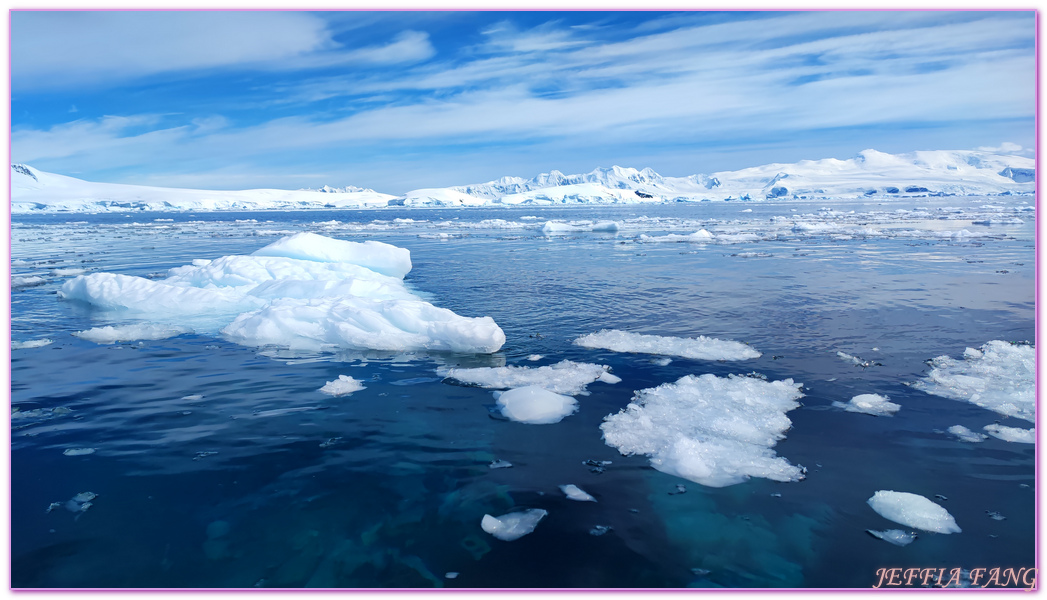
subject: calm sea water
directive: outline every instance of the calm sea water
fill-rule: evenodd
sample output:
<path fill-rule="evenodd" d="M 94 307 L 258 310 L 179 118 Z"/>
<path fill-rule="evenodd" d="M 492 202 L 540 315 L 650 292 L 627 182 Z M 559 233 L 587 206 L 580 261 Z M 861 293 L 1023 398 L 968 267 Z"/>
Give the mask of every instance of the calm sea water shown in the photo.
<path fill-rule="evenodd" d="M 926 360 L 994 340 L 1034 339 L 1034 219 L 1029 198 L 927 198 L 885 203 L 815 203 L 719 204 L 585 208 L 16 216 L 12 225 L 13 275 L 43 277 L 47 283 L 11 292 L 13 339 L 54 339 L 45 347 L 12 351 L 12 405 L 35 416 L 12 418 L 12 583 L 14 587 L 869 587 L 880 567 L 1032 567 L 1034 559 L 1034 446 L 991 439 L 974 445 L 941 432 L 956 423 L 977 431 L 990 422 L 1029 427 L 972 405 L 925 394 L 906 386 L 927 373 Z M 70 267 L 151 277 L 196 259 L 249 252 L 297 230 L 353 240 L 374 239 L 411 249 L 414 268 L 406 280 L 432 302 L 466 316 L 491 315 L 507 334 L 506 347 L 490 356 L 355 351 L 309 356 L 242 347 L 216 337 L 185 335 L 165 340 L 99 345 L 70 336 L 75 331 L 116 322 L 55 295 Z M 714 490 L 657 471 L 641 456 L 625 457 L 603 443 L 598 425 L 640 391 L 691 374 L 753 373 L 804 382 L 804 399 L 776 453 L 809 469 L 806 481 L 784 484 L 761 479 Z M 447 383 L 436 375 L 437 366 L 545 365 L 565 359 L 609 365 L 623 382 L 591 384 L 578 412 L 555 425 L 525 425 L 494 417 L 491 391 Z M 676 359 L 663 367 L 649 356 L 580 348 L 573 339 L 604 328 L 677 336 L 703 335 L 748 342 L 764 355 L 739 363 Z M 864 532 L 901 527 L 872 512 L 865 500 L 883 489 L 937 496 L 964 530 L 958 535 L 921 534 L 909 547 L 895 547 Z M 514 542 L 499 541 L 480 530 L 482 516 L 538 507 L 550 513 L 532 533 Z M 761 241 L 724 245 L 637 243 L 638 234 L 692 233 L 698 229 L 757 233 Z M 904 408 L 891 418 L 846 413 L 830 406 L 862 393 L 882 393 Z M 548 219 L 622 221 L 620 232 L 544 235 L 538 228 Z M 791 222 L 849 222 L 920 234 L 865 236 L 813 233 Z M 365 381 L 367 389 L 334 399 L 315 390 L 342 373 Z M 97 494 L 89 510 L 75 513 L 60 506 L 82 491 Z M 599 502 L 571 502 L 557 488 L 574 482 Z M 880 363 L 864 369 L 835 356 L 838 350 Z M 591 472 L 586 460 L 612 461 L 603 473 Z M 94 448 L 93 455 L 65 456 L 72 448 Z M 510 461 L 513 468 L 489 469 L 495 459 Z M 589 533 L 597 524 L 611 528 L 602 536 Z M 975 224 L 989 215 L 1004 224 Z M 974 236 L 941 237 L 965 229 Z"/>

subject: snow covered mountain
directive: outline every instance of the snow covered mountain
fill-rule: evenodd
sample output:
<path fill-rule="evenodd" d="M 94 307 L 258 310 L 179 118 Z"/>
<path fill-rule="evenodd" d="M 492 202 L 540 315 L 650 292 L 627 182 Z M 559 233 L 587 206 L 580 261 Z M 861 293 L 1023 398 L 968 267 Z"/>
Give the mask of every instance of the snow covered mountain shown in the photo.
<path fill-rule="evenodd" d="M 640 170 L 620 167 L 600 168 L 585 174 L 566 175 L 556 170 L 530 179 L 504 177 L 490 182 L 445 188 L 425 188 L 395 196 L 353 186 L 292 191 L 278 190 L 205 191 L 90 182 L 43 172 L 24 165 L 12 165 L 12 212 L 96 212 L 142 210 L 166 211 L 364 208 L 391 206 L 435 206 L 446 207 L 679 202 L 784 199 L 817 199 L 935 195 L 988 195 L 1033 193 L 1035 189 L 1035 162 L 1032 158 L 975 151 L 924 151 L 895 155 L 867 149 L 850 159 L 809 160 L 791 164 L 770 164 L 746 169 L 678 177 L 664 177 L 648 168 Z"/>

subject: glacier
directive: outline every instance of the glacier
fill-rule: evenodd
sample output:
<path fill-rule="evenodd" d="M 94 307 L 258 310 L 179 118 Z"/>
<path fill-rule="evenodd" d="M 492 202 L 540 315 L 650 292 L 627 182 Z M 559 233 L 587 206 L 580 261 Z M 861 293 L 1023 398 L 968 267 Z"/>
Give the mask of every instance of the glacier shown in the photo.
<path fill-rule="evenodd" d="M 60 298 L 85 302 L 116 317 L 137 319 L 137 323 L 83 331 L 78 336 L 100 343 L 131 339 L 156 339 L 187 332 L 220 334 L 226 339 L 245 346 L 272 346 L 311 351 L 358 349 L 397 351 L 426 350 L 492 354 L 505 343 L 505 335 L 491 317 L 468 318 L 435 306 L 409 291 L 402 278 L 412 269 L 408 250 L 379 242 L 348 242 L 310 233 L 301 233 L 280 239 L 250 255 L 220 257 L 170 269 L 167 278 L 159 281 L 114 273 L 94 273 L 69 279 L 59 290 Z"/>
<path fill-rule="evenodd" d="M 786 164 L 776 163 L 742 169 L 681 177 L 662 176 L 649 168 L 640 170 L 627 167 L 598 168 L 587 174 L 565 175 L 555 170 L 529 179 L 506 177 L 484 183 L 438 188 L 423 188 L 396 195 L 355 187 L 286 190 L 264 189 L 229 191 L 166 188 L 140 185 L 90 182 L 45 172 L 25 164 L 11 165 L 11 213 L 56 212 L 88 212 L 347 209 L 399 207 L 560 206 L 567 204 L 642 204 L 672 202 L 781 200 L 793 199 L 866 198 L 886 199 L 906 196 L 1032 194 L 1035 190 L 1035 159 L 1027 157 L 968 150 L 920 151 L 895 155 L 867 149 L 846 160 L 830 158 Z"/>

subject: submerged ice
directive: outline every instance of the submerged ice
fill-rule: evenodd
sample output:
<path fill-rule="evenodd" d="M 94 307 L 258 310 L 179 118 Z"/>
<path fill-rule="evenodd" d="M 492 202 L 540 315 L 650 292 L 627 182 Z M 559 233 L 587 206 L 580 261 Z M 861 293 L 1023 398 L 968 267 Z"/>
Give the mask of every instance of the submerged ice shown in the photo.
<path fill-rule="evenodd" d="M 409 250 L 379 242 L 348 242 L 306 232 L 283 238 L 247 256 L 225 256 L 215 260 L 200 260 L 170 270 L 167 278 L 159 281 L 111 273 L 84 274 L 66 282 L 58 293 L 65 299 L 85 301 L 99 308 L 141 317 L 146 321 L 163 321 L 168 327 L 212 333 L 219 331 L 228 339 L 245 346 L 280 346 L 299 350 L 368 349 L 396 351 L 425 350 L 490 353 L 498 350 L 505 342 L 504 333 L 490 317 L 467 318 L 428 303 L 408 290 L 402 279 L 411 269 Z M 107 332 L 91 330 L 86 338 L 108 339 Z M 114 334 L 126 337 L 129 328 Z"/>
<path fill-rule="evenodd" d="M 722 487 L 740 483 L 751 477 L 761 477 L 779 481 L 798 481 L 803 479 L 803 469 L 776 455 L 772 448 L 792 425 L 785 413 L 798 407 L 801 385 L 789 379 L 771 382 L 756 378 L 731 375 L 725 378 L 707 374 L 685 376 L 676 382 L 638 391 L 629 405 L 619 413 L 607 416 L 601 427 L 605 442 L 625 455 L 642 454 L 649 456 L 653 468 L 711 487 Z"/>

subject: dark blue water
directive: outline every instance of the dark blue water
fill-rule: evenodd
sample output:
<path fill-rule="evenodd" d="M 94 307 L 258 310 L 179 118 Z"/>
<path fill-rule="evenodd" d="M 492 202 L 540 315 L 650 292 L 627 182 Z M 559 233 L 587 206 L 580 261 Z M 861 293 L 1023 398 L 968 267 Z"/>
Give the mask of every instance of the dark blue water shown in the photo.
<path fill-rule="evenodd" d="M 885 205 L 851 203 L 829 213 L 816 203 L 540 209 L 16 216 L 12 228 L 13 275 L 45 277 L 46 284 L 12 291 L 13 339 L 52 338 L 53 345 L 12 351 L 12 406 L 37 416 L 12 418 L 12 586 L 20 587 L 869 587 L 880 567 L 1028 567 L 1034 562 L 1034 446 L 992 439 L 972 445 L 940 432 L 957 423 L 979 432 L 988 422 L 1027 428 L 1029 423 L 909 388 L 928 368 L 923 361 L 995 339 L 1017 341 L 1034 339 L 1033 216 L 1025 199 L 935 198 Z M 75 331 L 113 323 L 85 306 L 57 299 L 61 268 L 151 276 L 199 258 L 251 252 L 289 232 L 307 230 L 350 240 L 375 239 L 411 249 L 414 268 L 406 280 L 432 302 L 466 316 L 491 315 L 507 334 L 506 347 L 491 356 L 350 351 L 333 355 L 297 356 L 242 347 L 218 338 L 195 335 L 101 346 L 70 336 Z M 803 407 L 788 413 L 793 425 L 776 453 L 809 469 L 807 480 L 790 484 L 758 479 L 725 488 L 706 488 L 654 470 L 642 456 L 624 457 L 603 443 L 598 425 L 640 391 L 691 374 L 752 373 L 805 383 Z M 443 382 L 435 373 L 438 366 L 545 365 L 565 359 L 609 365 L 622 383 L 590 385 L 577 413 L 554 425 L 526 425 L 491 417 L 491 391 Z M 745 341 L 764 353 L 759 359 L 733 363 L 680 359 L 661 367 L 646 356 L 580 348 L 572 340 L 605 327 L 663 335 L 715 337 Z M 905 548 L 874 539 L 864 530 L 901 528 L 871 511 L 865 500 L 882 489 L 941 496 L 963 532 L 951 535 L 925 533 Z M 480 519 L 524 508 L 542 508 L 550 513 L 531 534 L 510 543 L 482 532 Z M 698 227 L 759 233 L 760 241 L 727 245 L 637 243 L 638 234 L 693 233 Z M 803 233 L 773 218 L 867 223 L 905 235 L 859 236 Z M 882 393 L 904 408 L 890 419 L 843 412 L 829 406 L 862 393 Z M 538 229 L 547 219 L 623 221 L 620 232 L 546 236 Z M 342 373 L 364 381 L 368 388 L 339 399 L 315 391 Z M 98 495 L 87 512 L 47 508 L 88 490 Z M 571 502 L 557 488 L 575 483 L 599 502 Z M 837 350 L 877 361 L 864 369 L 837 358 Z M 975 225 L 989 215 L 1022 220 L 1008 225 Z M 598 475 L 581 463 L 589 459 L 613 461 Z M 930 214 L 895 213 L 933 200 Z M 945 238 L 932 232 L 964 230 L 977 235 Z M 95 448 L 93 455 L 65 456 L 69 448 Z M 491 470 L 496 458 L 513 462 L 513 468 Z M 612 528 L 602 536 L 589 535 L 596 524 Z"/>

